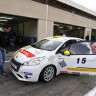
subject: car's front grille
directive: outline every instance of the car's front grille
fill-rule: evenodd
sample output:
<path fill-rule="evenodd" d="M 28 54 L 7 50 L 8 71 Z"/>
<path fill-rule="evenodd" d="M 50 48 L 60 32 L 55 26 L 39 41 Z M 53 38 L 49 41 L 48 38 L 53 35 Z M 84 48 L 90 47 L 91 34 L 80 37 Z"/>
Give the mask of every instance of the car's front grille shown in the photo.
<path fill-rule="evenodd" d="M 21 65 L 23 65 L 15 60 L 14 58 L 11 59 L 12 64 L 11 65 L 12 68 L 14 69 L 17 73 Z M 13 65 L 15 65 L 13 66 Z M 14 67 L 15 66 L 15 67 Z"/>

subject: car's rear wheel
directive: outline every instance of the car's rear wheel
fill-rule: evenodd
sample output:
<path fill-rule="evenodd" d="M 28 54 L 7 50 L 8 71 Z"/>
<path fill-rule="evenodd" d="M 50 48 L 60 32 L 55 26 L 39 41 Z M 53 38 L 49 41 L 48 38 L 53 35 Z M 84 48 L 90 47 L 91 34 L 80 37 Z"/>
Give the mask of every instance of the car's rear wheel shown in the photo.
<path fill-rule="evenodd" d="M 41 73 L 39 79 L 41 82 L 48 82 L 52 80 L 55 74 L 55 70 L 54 66 L 48 66 L 44 68 Z"/>

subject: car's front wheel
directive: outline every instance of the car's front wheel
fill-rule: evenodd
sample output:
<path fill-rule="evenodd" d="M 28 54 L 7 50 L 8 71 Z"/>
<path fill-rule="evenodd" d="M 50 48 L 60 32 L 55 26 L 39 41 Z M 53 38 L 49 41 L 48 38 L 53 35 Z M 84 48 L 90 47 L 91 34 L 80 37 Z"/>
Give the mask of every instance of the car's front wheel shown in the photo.
<path fill-rule="evenodd" d="M 41 73 L 39 78 L 41 82 L 48 82 L 52 80 L 55 74 L 55 70 L 54 66 L 48 66 L 44 68 Z"/>

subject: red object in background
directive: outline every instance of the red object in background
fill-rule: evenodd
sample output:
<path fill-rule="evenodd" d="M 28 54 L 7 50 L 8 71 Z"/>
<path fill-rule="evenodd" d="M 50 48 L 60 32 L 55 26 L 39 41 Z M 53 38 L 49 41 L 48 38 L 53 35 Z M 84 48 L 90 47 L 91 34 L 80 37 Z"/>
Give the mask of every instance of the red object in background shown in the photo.
<path fill-rule="evenodd" d="M 96 52 L 96 41 L 91 47 L 92 52 Z"/>

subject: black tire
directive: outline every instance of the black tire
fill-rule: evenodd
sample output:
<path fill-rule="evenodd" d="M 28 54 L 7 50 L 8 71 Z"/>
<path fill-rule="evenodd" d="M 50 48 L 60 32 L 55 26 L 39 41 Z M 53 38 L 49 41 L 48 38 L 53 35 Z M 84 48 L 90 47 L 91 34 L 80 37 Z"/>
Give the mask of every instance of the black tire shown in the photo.
<path fill-rule="evenodd" d="M 46 83 L 51 81 L 54 77 L 56 73 L 56 71 L 54 67 L 55 66 L 50 66 L 52 65 L 45 67 L 42 71 L 39 77 L 39 79 L 42 83 Z"/>

